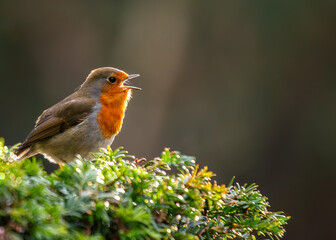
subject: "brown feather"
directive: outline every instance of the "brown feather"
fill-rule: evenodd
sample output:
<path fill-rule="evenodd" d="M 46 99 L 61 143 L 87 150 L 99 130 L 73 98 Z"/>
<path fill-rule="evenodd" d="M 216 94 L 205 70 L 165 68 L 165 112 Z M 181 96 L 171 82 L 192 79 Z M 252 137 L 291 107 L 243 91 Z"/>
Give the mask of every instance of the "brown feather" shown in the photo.
<path fill-rule="evenodd" d="M 34 129 L 30 133 L 27 138 L 20 146 L 16 151 L 17 156 L 24 155 L 27 150 L 32 147 L 32 145 L 38 142 L 46 140 L 49 138 L 65 131 L 69 128 L 81 123 L 86 116 L 91 113 L 93 107 L 96 103 L 95 99 L 87 98 L 81 98 L 75 99 L 67 98 L 50 108 L 44 111 L 41 115 L 37 120 Z"/>

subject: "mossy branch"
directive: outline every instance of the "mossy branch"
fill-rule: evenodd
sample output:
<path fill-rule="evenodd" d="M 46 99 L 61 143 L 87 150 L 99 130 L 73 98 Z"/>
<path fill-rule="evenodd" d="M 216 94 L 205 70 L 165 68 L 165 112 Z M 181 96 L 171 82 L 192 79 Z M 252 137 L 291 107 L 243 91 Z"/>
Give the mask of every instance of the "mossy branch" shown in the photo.
<path fill-rule="evenodd" d="M 136 159 L 121 148 L 114 150 L 102 149 L 100 153 L 95 153 L 92 162 L 80 158 L 49 175 L 43 169 L 40 162 L 34 158 L 16 162 L 13 150 L 4 145 L 4 141 L 0 141 L 0 239 L 184 239 L 256 239 L 256 236 L 279 239 L 283 236 L 285 231 L 283 227 L 288 219 L 282 212 L 269 212 L 267 198 L 261 195 L 256 185 L 244 186 L 238 184 L 220 185 L 210 179 L 215 175 L 206 168 L 200 169 L 193 158 L 168 149 L 164 150 L 160 157 L 149 161 Z M 172 168 L 178 169 L 177 174 L 166 172 Z"/>

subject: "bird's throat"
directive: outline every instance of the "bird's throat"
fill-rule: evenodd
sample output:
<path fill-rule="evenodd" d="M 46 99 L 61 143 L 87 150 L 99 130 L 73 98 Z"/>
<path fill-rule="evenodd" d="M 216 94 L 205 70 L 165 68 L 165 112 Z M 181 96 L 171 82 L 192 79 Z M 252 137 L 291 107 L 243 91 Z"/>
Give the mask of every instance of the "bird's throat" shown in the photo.
<path fill-rule="evenodd" d="M 101 109 L 97 116 L 97 122 L 99 123 L 99 127 L 103 135 L 107 140 L 113 136 L 118 134 L 121 129 L 124 117 L 128 102 L 131 97 L 131 91 L 125 91 L 116 95 L 114 93 L 112 96 L 108 93 L 103 93 L 99 99 L 101 103 Z"/>

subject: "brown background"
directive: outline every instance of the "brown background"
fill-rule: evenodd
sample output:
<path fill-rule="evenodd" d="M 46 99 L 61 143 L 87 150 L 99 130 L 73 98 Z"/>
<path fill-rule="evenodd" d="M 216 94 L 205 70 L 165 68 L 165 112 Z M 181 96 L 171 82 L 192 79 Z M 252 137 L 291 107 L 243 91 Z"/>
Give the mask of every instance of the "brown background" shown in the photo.
<path fill-rule="evenodd" d="M 143 91 L 135 93 L 127 111 L 122 132 L 113 143 L 113 147 L 123 146 L 135 156 L 151 158 L 159 155 L 165 146 L 183 153 L 196 156 L 202 166 L 206 165 L 218 174 L 217 179 L 220 183 L 228 183 L 233 175 L 241 183 L 258 183 L 263 194 L 269 197 L 273 210 L 282 210 L 292 216 L 285 239 L 330 239 L 334 235 L 335 217 L 336 149 L 336 83 L 335 79 L 336 1 L 328 1 L 128 1 L 13 1 L 0 1 L 0 95 L 1 99 L 0 136 L 5 137 L 7 144 L 11 145 L 23 140 L 31 129 L 35 120 L 41 111 L 65 97 L 83 82 L 90 70 L 103 66 L 114 66 L 131 73 L 141 73 L 141 78 L 134 81 L 135 85 L 142 87 Z M 54 166 L 47 165 L 48 170 Z"/>

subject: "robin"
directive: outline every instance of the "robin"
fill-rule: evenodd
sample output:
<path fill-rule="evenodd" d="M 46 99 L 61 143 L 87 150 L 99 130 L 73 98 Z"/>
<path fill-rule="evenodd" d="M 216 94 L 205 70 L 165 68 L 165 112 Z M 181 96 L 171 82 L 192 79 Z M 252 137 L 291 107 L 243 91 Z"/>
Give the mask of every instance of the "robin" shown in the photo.
<path fill-rule="evenodd" d="M 16 152 L 19 159 L 28 158 L 37 154 L 43 154 L 50 161 L 60 165 L 73 160 L 77 153 L 83 157 L 89 158 L 91 152 L 96 152 L 99 148 L 111 145 L 115 137 L 121 129 L 125 112 L 128 102 L 131 98 L 132 90 L 140 90 L 140 88 L 132 86 L 124 85 L 129 80 L 139 76 L 139 74 L 128 74 L 118 69 L 110 67 L 104 67 L 93 70 L 81 86 L 72 94 L 43 112 L 37 119 L 35 126 L 26 139 L 19 147 Z"/>

